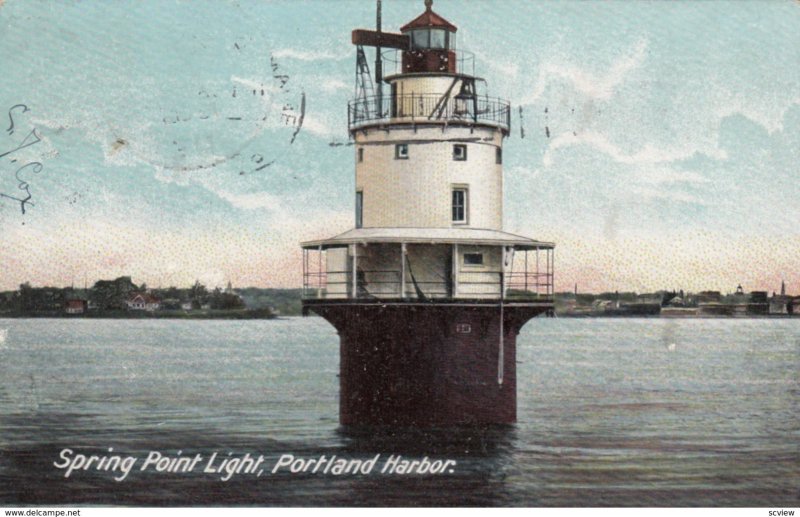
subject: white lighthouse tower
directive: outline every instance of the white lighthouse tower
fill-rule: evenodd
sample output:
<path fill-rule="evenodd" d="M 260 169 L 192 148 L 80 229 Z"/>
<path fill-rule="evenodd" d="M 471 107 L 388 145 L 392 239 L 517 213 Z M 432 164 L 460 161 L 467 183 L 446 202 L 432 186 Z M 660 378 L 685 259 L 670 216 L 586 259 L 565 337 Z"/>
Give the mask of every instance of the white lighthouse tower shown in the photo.
<path fill-rule="evenodd" d="M 426 11 L 394 33 L 381 32 L 379 6 L 378 31 L 354 30 L 353 43 L 357 45 L 357 95 L 348 105 L 348 128 L 355 144 L 355 229 L 328 239 L 304 243 L 304 310 L 319 313 L 338 329 L 341 341 L 340 418 L 344 425 L 435 425 L 514 422 L 516 417 L 516 336 L 523 324 L 535 315 L 552 312 L 553 244 L 503 232 L 503 143 L 510 130 L 510 103 L 487 96 L 485 80 L 475 75 L 473 54 L 457 49 L 457 28 L 432 10 L 432 0 L 425 1 Z M 371 80 L 363 46 L 377 47 L 376 85 Z"/>

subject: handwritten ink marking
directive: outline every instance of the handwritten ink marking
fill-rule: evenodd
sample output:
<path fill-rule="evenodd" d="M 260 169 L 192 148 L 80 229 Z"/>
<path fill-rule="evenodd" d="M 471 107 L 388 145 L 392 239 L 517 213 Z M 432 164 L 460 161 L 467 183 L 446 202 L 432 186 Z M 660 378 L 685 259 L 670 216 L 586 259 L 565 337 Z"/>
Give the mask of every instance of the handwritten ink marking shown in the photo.
<path fill-rule="evenodd" d="M 26 105 L 22 104 L 18 104 L 11 107 L 8 111 L 8 115 L 10 123 L 9 127 L 7 129 L 8 134 L 11 135 L 14 133 L 14 128 L 15 124 L 12 115 L 12 111 L 16 109 L 21 107 L 23 113 L 30 111 Z"/>
<path fill-rule="evenodd" d="M 36 206 L 31 200 L 32 198 L 31 187 L 25 174 L 28 168 L 34 175 L 40 173 L 43 168 L 42 162 L 35 161 L 28 163 L 17 168 L 14 175 L 17 182 L 17 189 L 23 192 L 24 196 L 19 194 L 15 195 L 9 195 L 0 191 L 0 198 L 9 199 L 19 203 L 22 215 L 26 215 L 26 206 Z M 0 158 L 4 157 L 23 149 L 39 143 L 41 140 L 34 127 L 25 137 L 19 145 L 15 148 L 0 154 Z M 21 108 L 23 114 L 31 110 L 25 104 L 18 104 L 11 107 L 7 112 L 9 118 L 10 124 L 6 131 L 9 135 L 13 135 L 15 131 L 15 122 L 11 112 Z M 13 158 L 10 163 L 16 163 L 17 159 Z"/>
<path fill-rule="evenodd" d="M 234 77 L 233 81 L 242 82 L 242 85 L 234 84 L 219 92 L 204 88 L 197 88 L 197 96 L 202 99 L 216 99 L 220 97 L 227 97 L 237 99 L 244 97 L 247 103 L 246 91 L 250 90 L 253 97 L 267 97 L 277 93 L 277 97 L 268 104 L 267 109 L 254 117 L 233 115 L 224 112 L 220 113 L 215 104 L 213 114 L 208 111 L 186 114 L 178 112 L 162 113 L 162 124 L 169 125 L 191 121 L 197 123 L 214 124 L 220 121 L 235 121 L 244 124 L 255 123 L 255 130 L 239 147 L 235 155 L 226 152 L 216 153 L 222 155 L 211 163 L 195 164 L 176 163 L 171 164 L 166 161 L 155 163 L 152 158 L 145 161 L 166 169 L 184 172 L 211 168 L 234 159 L 249 145 L 254 142 L 260 132 L 273 126 L 264 123 L 275 117 L 279 126 L 286 129 L 288 144 L 293 144 L 303 127 L 307 105 L 306 93 L 300 88 L 295 88 L 290 76 L 279 64 L 275 56 L 270 55 L 269 72 L 271 79 L 270 88 L 265 87 L 265 83 L 245 81 Z M 193 149 L 173 139 L 172 151 L 176 160 L 184 163 Z M 240 166 L 240 176 L 255 171 L 254 167 L 261 166 L 257 170 L 265 169 L 264 162 L 248 166 Z M 233 49 L 243 53 L 248 50 L 246 44 L 239 44 L 235 40 Z M 300 100 L 288 98 L 299 94 Z"/>
<path fill-rule="evenodd" d="M 32 206 L 36 206 L 29 201 L 32 197 L 29 183 L 21 177 L 21 172 L 25 169 L 32 166 L 34 174 L 38 174 L 42 170 L 43 166 L 40 162 L 31 162 L 19 168 L 15 173 L 15 177 L 18 182 L 18 189 L 26 193 L 27 197 L 21 199 L 0 192 L 0 197 L 4 197 L 19 202 L 23 216 L 26 212 L 25 208 L 26 204 L 30 204 Z"/>
<path fill-rule="evenodd" d="M 74 191 L 69 195 L 64 197 L 64 199 L 71 205 L 75 205 L 78 201 L 78 200 L 83 198 L 83 196 L 80 192 L 76 191 Z"/>
<path fill-rule="evenodd" d="M 122 138 L 117 138 L 110 146 L 110 150 L 109 155 L 113 155 L 120 151 L 124 147 L 129 143 Z"/>
<path fill-rule="evenodd" d="M 298 122 L 295 130 L 292 136 L 290 141 L 290 145 L 293 144 L 302 127 L 304 119 L 306 106 L 306 99 L 305 92 L 301 92 L 301 99 L 300 114 Z"/>
<path fill-rule="evenodd" d="M 548 139 L 549 139 L 551 135 L 549 125 L 549 114 L 548 116 L 549 111 L 548 107 L 545 107 L 544 111 L 545 117 L 545 134 Z"/>
<path fill-rule="evenodd" d="M 41 141 L 40 137 L 36 134 L 36 128 L 34 128 L 25 138 L 21 144 L 16 148 L 6 152 L 2 154 L 0 154 L 0 158 L 4 157 L 8 155 L 17 151 L 35 144 Z M 36 140 L 30 142 L 28 141 L 32 137 Z"/>
<path fill-rule="evenodd" d="M 273 160 L 269 162 L 256 168 L 255 171 L 259 171 L 270 166 L 275 163 L 276 160 Z"/>

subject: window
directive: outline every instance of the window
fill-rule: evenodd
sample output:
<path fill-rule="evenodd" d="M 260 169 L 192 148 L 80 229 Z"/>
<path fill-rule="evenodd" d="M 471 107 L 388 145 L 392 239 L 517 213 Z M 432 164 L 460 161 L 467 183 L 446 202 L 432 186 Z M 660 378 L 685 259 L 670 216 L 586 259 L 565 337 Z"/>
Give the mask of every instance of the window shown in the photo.
<path fill-rule="evenodd" d="M 454 144 L 453 149 L 453 159 L 456 161 L 467 161 L 467 148 L 466 144 Z"/>
<path fill-rule="evenodd" d="M 498 147 L 496 149 L 496 164 L 502 164 L 502 148 Z"/>
<path fill-rule="evenodd" d="M 452 222 L 465 224 L 467 221 L 467 212 L 468 192 L 466 188 L 454 188 L 452 192 Z"/>
<path fill-rule="evenodd" d="M 395 149 L 395 159 L 408 159 L 409 153 L 408 144 L 396 144 Z"/>
<path fill-rule="evenodd" d="M 358 162 L 363 162 L 364 156 L 364 148 L 362 147 L 363 148 L 358 148 Z"/>
<path fill-rule="evenodd" d="M 464 253 L 464 266 L 478 266 L 483 265 L 483 253 Z"/>
<path fill-rule="evenodd" d="M 356 198 L 355 211 L 356 209 L 355 218 L 355 224 L 356 228 L 362 228 L 363 224 L 363 191 L 356 191 Z"/>

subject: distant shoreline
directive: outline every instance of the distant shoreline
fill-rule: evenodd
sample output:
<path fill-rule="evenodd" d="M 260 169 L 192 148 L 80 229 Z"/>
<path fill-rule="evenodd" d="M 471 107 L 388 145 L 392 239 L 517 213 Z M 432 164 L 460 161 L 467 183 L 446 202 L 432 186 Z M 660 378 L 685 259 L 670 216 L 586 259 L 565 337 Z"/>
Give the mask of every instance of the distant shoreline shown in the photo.
<path fill-rule="evenodd" d="M 283 319 L 287 317 L 300 317 L 300 314 L 285 314 L 277 315 L 266 309 L 236 311 L 219 310 L 184 312 L 186 311 L 156 311 L 150 312 L 138 311 L 134 312 L 120 311 L 98 313 L 76 314 L 67 314 L 58 312 L 46 313 L 0 313 L 0 319 L 105 319 L 130 320 L 260 320 Z M 795 319 L 800 320 L 800 314 L 746 315 L 733 316 L 729 315 L 617 315 L 591 314 L 560 314 L 556 313 L 554 318 L 575 319 L 694 319 L 712 320 L 787 319 Z M 316 316 L 313 312 L 310 316 Z"/>
<path fill-rule="evenodd" d="M 168 310 L 150 311 L 91 311 L 81 314 L 67 314 L 61 311 L 46 311 L 32 313 L 18 312 L 0 313 L 0 318 L 19 319 L 29 318 L 34 319 L 44 318 L 59 319 L 130 319 L 137 320 L 160 319 L 195 320 L 242 320 L 265 319 L 276 319 L 277 315 L 268 309 L 248 309 L 243 310 L 206 310 L 188 311 L 178 310 L 172 311 Z"/>
<path fill-rule="evenodd" d="M 628 319 L 632 318 L 645 319 L 720 319 L 733 320 L 756 319 L 800 319 L 800 314 L 742 315 L 692 315 L 688 314 L 684 315 L 641 315 L 615 315 L 593 314 L 580 314 L 556 313 L 555 318 L 586 319 Z"/>

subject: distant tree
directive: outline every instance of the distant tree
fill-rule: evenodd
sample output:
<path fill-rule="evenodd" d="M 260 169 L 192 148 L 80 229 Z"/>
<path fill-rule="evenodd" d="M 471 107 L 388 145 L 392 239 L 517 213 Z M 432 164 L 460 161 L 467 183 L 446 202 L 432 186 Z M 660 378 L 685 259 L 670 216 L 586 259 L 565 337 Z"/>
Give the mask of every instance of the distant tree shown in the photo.
<path fill-rule="evenodd" d="M 139 289 L 132 281 L 130 276 L 123 276 L 112 280 L 99 280 L 95 283 L 90 292 L 90 296 L 101 310 L 125 309 L 125 302 L 131 293 Z"/>
<path fill-rule="evenodd" d="M 197 280 L 196 280 L 194 284 L 190 289 L 190 294 L 191 298 L 195 299 L 199 299 L 207 297 L 208 291 L 206 287 Z"/>
<path fill-rule="evenodd" d="M 33 290 L 29 282 L 25 282 L 19 286 L 18 309 L 23 310 L 30 310 L 32 303 Z"/>

